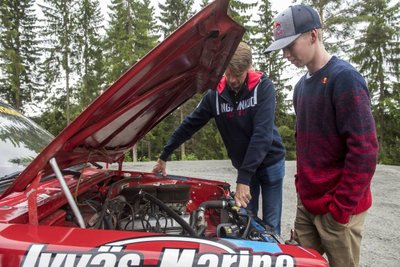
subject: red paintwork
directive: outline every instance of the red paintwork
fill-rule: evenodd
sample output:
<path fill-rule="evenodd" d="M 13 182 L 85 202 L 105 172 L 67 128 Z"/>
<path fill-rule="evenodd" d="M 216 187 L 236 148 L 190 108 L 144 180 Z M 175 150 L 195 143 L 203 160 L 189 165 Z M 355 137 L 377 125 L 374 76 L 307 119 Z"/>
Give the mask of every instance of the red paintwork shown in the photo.
<path fill-rule="evenodd" d="M 127 240 L 147 236 L 157 236 L 147 233 L 133 233 L 117 231 L 110 231 L 87 229 L 83 230 L 78 228 L 73 229 L 61 227 L 46 227 L 48 226 L 35 227 L 27 225 L 8 225 L 0 228 L 1 233 L 0 238 L 0 245 L 4 248 L 6 244 L 8 249 L 2 249 L 3 256 L 1 260 L 1 266 L 18 266 L 24 258 L 26 252 L 32 243 L 39 244 L 51 244 L 46 247 L 46 251 L 78 253 L 76 252 L 86 253 L 95 252 L 94 254 L 102 254 L 97 249 L 93 249 L 110 243 L 114 241 Z M 174 248 L 191 248 L 195 249 L 200 253 L 222 253 L 226 251 L 204 244 L 185 241 L 182 237 L 182 241 L 158 242 L 150 242 L 127 245 L 123 251 L 126 253 L 133 252 L 141 252 L 145 259 L 144 264 L 156 264 L 159 260 L 165 247 Z M 302 267 L 308 266 L 309 267 L 328 266 L 321 256 L 313 250 L 304 250 L 294 246 L 283 245 L 279 245 L 283 252 L 275 255 L 285 254 L 296 257 L 295 266 Z M 262 255 L 259 253 L 252 253 L 252 255 Z M 15 241 L 15 236 L 21 237 Z M 248 250 L 248 248 L 243 248 L 240 250 Z M 192 266 L 190 264 L 181 266 Z M 247 267 L 253 265 L 243 265 Z"/>
<path fill-rule="evenodd" d="M 0 256 L 0 266 L 17 266 L 23 261 L 30 246 L 34 244 L 42 244 L 46 245 L 42 252 L 54 252 L 64 253 L 69 252 L 94 253 L 94 255 L 104 255 L 95 249 L 103 245 L 117 241 L 152 236 L 160 238 L 159 234 L 138 232 L 88 229 L 81 229 L 75 224 L 65 220 L 65 211 L 58 209 L 67 203 L 65 196 L 61 192 L 58 181 L 54 179 L 37 186 L 38 206 L 38 214 L 39 226 L 29 224 L 28 207 L 24 193 L 16 193 L 0 200 Z M 187 206 L 188 213 L 196 210 L 200 204 L 206 200 L 219 199 L 223 196 L 229 195 L 229 184 L 222 182 L 182 177 L 175 179 L 156 176 L 152 173 L 134 172 L 121 172 L 123 178 L 132 177 L 138 178 L 114 188 L 113 195 L 117 195 L 122 188 L 127 185 L 131 186 L 147 184 L 166 184 L 183 183 L 191 185 L 190 196 L 191 201 Z M 165 247 L 172 248 L 195 248 L 198 254 L 202 252 L 207 253 L 227 253 L 201 243 L 187 242 L 182 241 L 176 242 L 171 241 L 145 242 L 125 246 L 123 252 L 126 254 L 132 252 L 144 254 L 145 264 L 155 264 L 162 257 Z M 277 245 L 283 251 L 275 255 L 286 254 L 295 258 L 296 266 L 328 266 L 325 261 L 317 252 L 289 245 Z M 92 190 L 108 192 L 95 185 L 103 181 L 115 179 L 118 171 L 111 171 L 88 168 L 82 174 L 78 192 L 86 192 Z M 67 175 L 66 180 L 73 193 L 76 189 L 77 180 Z M 252 252 L 251 248 L 231 246 L 236 250 L 250 250 L 251 255 L 259 255 L 259 252 Z M 211 230 L 216 228 L 211 221 L 207 220 Z M 85 210 L 82 206 L 81 211 L 85 218 Z M 266 246 L 265 251 L 269 252 Z"/>
<path fill-rule="evenodd" d="M 23 191 L 41 169 L 45 171 L 44 175 L 52 172 L 49 167 L 48 162 L 51 158 L 55 157 L 61 169 L 81 163 L 90 162 L 117 162 L 123 155 L 129 149 L 161 120 L 196 93 L 205 91 L 210 88 L 215 88 L 244 33 L 244 28 L 232 20 L 227 14 L 228 0 L 217 0 L 195 15 L 127 71 L 101 95 L 52 141 L 3 194 L 2 197 L 10 194 L 15 191 Z"/>

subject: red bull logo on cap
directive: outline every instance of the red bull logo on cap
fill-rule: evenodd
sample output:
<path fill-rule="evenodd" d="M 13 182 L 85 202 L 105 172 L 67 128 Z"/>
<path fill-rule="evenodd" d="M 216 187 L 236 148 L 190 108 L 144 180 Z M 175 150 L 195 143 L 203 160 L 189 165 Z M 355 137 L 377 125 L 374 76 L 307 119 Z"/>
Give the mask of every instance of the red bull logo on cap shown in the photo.
<path fill-rule="evenodd" d="M 275 22 L 273 26 L 274 34 L 275 39 L 276 39 L 283 35 L 284 33 L 283 29 L 281 27 L 281 23 L 279 22 Z"/>

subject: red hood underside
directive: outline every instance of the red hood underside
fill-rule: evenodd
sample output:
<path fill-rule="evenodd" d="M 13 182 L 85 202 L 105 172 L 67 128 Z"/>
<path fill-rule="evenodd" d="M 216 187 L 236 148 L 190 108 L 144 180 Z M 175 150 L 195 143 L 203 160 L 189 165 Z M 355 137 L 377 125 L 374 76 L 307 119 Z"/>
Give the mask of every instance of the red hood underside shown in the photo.
<path fill-rule="evenodd" d="M 228 0 L 217 0 L 212 3 L 195 15 L 133 66 L 116 81 L 53 140 L 31 164 L 21 173 L 10 187 L 3 193 L 2 197 L 8 195 L 14 191 L 21 191 L 30 183 L 41 170 L 45 175 L 51 172 L 48 161 L 52 158 L 56 159 L 60 169 L 87 162 L 116 162 L 151 129 L 166 116 L 195 94 L 211 88 L 215 88 L 244 33 L 244 28 L 232 20 L 227 14 Z"/>

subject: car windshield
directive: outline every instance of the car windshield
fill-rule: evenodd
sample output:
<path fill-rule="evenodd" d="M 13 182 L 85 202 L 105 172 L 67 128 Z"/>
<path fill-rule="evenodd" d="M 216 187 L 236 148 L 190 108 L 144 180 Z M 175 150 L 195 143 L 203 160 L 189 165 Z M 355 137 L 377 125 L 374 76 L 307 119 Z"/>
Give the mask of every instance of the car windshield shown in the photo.
<path fill-rule="evenodd" d="M 54 137 L 35 123 L 28 119 L 8 105 L 0 102 L 0 179 L 1 179 L 22 171 Z"/>

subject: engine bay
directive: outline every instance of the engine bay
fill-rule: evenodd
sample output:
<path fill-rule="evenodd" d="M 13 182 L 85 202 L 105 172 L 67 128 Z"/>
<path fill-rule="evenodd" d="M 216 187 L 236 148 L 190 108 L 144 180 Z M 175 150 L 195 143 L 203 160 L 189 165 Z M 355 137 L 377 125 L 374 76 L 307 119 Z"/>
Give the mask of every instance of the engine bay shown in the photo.
<path fill-rule="evenodd" d="M 264 224 L 261 220 L 246 209 L 235 206 L 229 184 L 221 182 L 176 176 L 162 177 L 144 173 L 138 174 L 130 173 L 131 177 L 121 179 L 117 177 L 104 182 L 78 198 L 79 206 L 88 228 L 159 233 L 178 235 L 186 235 L 196 237 L 206 237 L 237 238 L 269 242 L 282 243 L 280 236 L 273 232 L 269 226 Z M 69 218 L 73 217 L 69 211 Z"/>
<path fill-rule="evenodd" d="M 91 168 L 87 168 L 79 172 L 64 171 L 64 177 L 74 198 L 86 228 L 123 231 L 145 232 L 172 235 L 213 238 L 234 238 L 267 242 L 284 243 L 280 236 L 275 233 L 256 216 L 246 209 L 235 206 L 234 195 L 228 183 L 223 182 L 176 176 L 158 176 L 151 173 L 116 171 L 107 171 Z M 37 210 L 38 224 L 42 225 L 72 227 L 80 227 L 74 212 L 63 193 L 57 180 L 46 178 L 40 183 L 35 192 L 37 196 L 37 204 L 28 207 L 29 202 L 24 194 L 20 194 L 20 199 L 26 199 L 18 204 L 11 204 L 16 210 L 12 214 L 16 216 L 9 219 L 7 223 L 30 223 L 33 208 Z M 17 202 L 19 198 L 14 195 L 12 200 Z"/>

